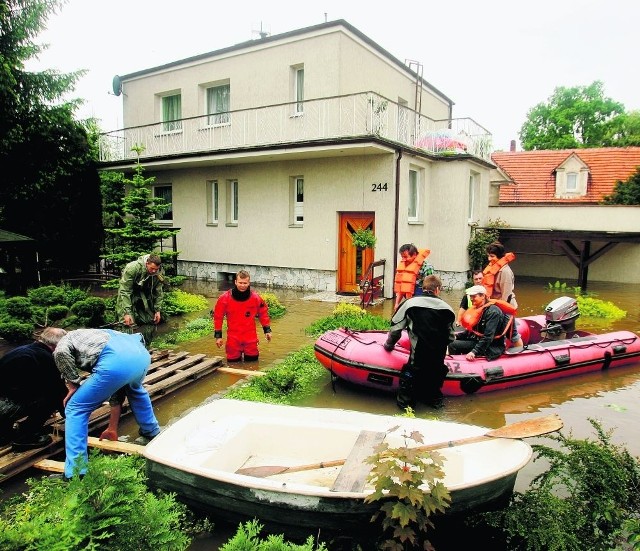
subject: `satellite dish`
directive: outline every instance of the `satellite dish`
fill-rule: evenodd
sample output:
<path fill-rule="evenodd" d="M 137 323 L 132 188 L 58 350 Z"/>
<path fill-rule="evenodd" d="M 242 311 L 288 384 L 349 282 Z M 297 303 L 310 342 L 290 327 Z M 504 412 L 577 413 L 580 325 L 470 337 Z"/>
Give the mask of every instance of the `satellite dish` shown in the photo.
<path fill-rule="evenodd" d="M 121 78 L 117 75 L 116 74 L 113 78 L 112 86 L 113 90 L 113 93 L 117 96 L 119 96 L 122 92 L 122 82 Z"/>

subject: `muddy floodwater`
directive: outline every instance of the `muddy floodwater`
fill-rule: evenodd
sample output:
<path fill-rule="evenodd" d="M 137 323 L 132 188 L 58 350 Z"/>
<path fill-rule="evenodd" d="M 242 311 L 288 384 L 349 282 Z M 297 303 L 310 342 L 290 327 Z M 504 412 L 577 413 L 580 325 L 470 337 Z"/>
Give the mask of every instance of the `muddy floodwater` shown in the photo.
<path fill-rule="evenodd" d="M 640 457 L 640 442 L 637 436 L 637 426 L 640 421 L 640 362 L 629 366 L 484 394 L 445 398 L 445 408 L 437 411 L 418 404 L 416 416 L 482 425 L 494 428 L 533 417 L 557 413 L 564 422 L 564 431 L 578 438 L 586 438 L 595 435 L 588 418 L 597 419 L 605 428 L 613 430 L 613 442 L 625 445 L 632 454 Z M 273 337 L 271 343 L 261 342 L 261 355 L 257 368 L 264 369 L 278 362 L 289 353 L 316 340 L 305 335 L 304 330 L 312 321 L 331 314 L 337 303 L 307 300 L 309 293 L 275 289 L 265 290 L 258 287 L 258 291 L 273 292 L 287 309 L 286 316 L 272 321 Z M 317 392 L 298 405 L 306 406 L 340 408 L 387 414 L 399 413 L 393 395 L 331 381 L 328 373 L 318 385 Z M 623 285 L 592 282 L 588 291 L 599 299 L 610 301 L 627 312 L 625 319 L 613 322 L 580 318 L 577 323 L 579 328 L 597 333 L 626 330 L 640 334 L 640 285 Z M 166 424 L 214 394 L 221 393 L 238 378 L 223 374 L 214 374 L 157 403 L 157 413 L 161 424 Z M 563 293 L 552 292 L 548 287 L 549 281 L 518 278 L 516 291 L 519 304 L 519 312 L 522 316 L 543 313 L 545 306 Z M 225 356 L 215 347 L 213 336 L 179 345 L 188 352 Z M 235 528 L 219 525 L 218 535 L 212 540 L 196 541 L 192 547 L 192 551 L 216 548 L 216 542 L 223 542 L 235 532 Z M 189 282 L 184 290 L 208 296 L 212 308 L 220 291 L 211 283 Z M 531 461 L 519 474 L 515 490 L 525 491 L 533 478 L 543 466 Z M 382 304 L 369 308 L 371 312 L 390 318 L 392 311 L 392 300 L 387 300 Z M 443 298 L 457 311 L 462 291 L 445 292 Z M 138 427 L 129 419 L 122 428 L 134 437 Z M 530 438 L 528 443 L 546 443 L 543 438 Z"/>
<path fill-rule="evenodd" d="M 494 428 L 533 417 L 557 413 L 564 422 L 564 431 L 580 439 L 594 436 L 588 418 L 599 420 L 605 429 L 613 429 L 613 442 L 625 445 L 633 455 L 640 456 L 640 442 L 637 437 L 640 418 L 640 362 L 630 366 L 524 386 L 519 388 L 445 399 L 445 407 L 437 411 L 418 404 L 416 415 L 450 421 L 476 424 Z M 261 339 L 259 364 L 235 365 L 242 368 L 264 369 L 279 362 L 289 353 L 315 341 L 303 331 L 310 323 L 331 313 L 337 304 L 305 299 L 313 293 L 276 289 L 264 289 L 257 287 L 257 291 L 274 293 L 287 309 L 286 315 L 272 321 L 273 338 L 270 343 Z M 387 414 L 399 413 L 393 394 L 331 382 L 328 370 L 316 392 L 299 405 L 323 408 L 340 408 Z M 628 313 L 624 319 L 614 322 L 578 319 L 577 328 L 598 333 L 628 329 L 640 335 L 640 285 L 625 285 L 590 282 L 588 291 L 598 298 L 611 302 Z M 238 376 L 214 373 L 157 402 L 155 407 L 160 423 L 164 426 L 213 395 L 219 394 L 238 381 Z M 550 292 L 547 280 L 516 278 L 516 292 L 521 316 L 543 313 L 545 306 L 563 293 Z M 176 346 L 176 350 L 224 357 L 224 350 L 217 349 L 212 335 Z M 189 281 L 182 289 L 207 296 L 212 309 L 221 290 L 214 283 Z M 192 550 L 214 549 L 234 533 L 235 529 L 220 527 L 215 540 L 199 540 L 193 544 Z M 519 474 L 515 489 L 524 491 L 541 466 L 531 461 Z M 368 309 L 372 312 L 390 318 L 392 311 L 392 299 Z M 463 291 L 443 292 L 443 298 L 457 311 Z M 121 432 L 135 438 L 138 429 L 132 418 L 122 422 Z M 531 438 L 528 443 L 543 443 L 545 439 Z M 178 322 L 172 322 L 161 331 L 169 330 Z M 202 316 L 203 312 L 189 316 Z"/>

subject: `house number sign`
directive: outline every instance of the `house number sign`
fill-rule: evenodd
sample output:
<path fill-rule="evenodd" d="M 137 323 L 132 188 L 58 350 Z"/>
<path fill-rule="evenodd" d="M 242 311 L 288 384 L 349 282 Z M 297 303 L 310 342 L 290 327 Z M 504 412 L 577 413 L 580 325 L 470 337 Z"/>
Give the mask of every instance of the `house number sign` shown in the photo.
<path fill-rule="evenodd" d="M 388 191 L 388 185 L 385 181 L 385 183 L 373 183 L 371 184 L 372 188 L 371 191 L 374 192 L 384 191 Z"/>

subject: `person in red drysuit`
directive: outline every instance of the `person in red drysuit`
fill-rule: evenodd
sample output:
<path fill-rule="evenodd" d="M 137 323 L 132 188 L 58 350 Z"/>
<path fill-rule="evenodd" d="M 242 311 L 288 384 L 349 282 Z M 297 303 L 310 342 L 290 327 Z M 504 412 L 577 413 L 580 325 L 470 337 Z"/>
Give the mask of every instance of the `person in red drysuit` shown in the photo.
<path fill-rule="evenodd" d="M 250 361 L 255 361 L 259 359 L 258 340 L 255 321 L 256 316 L 262 326 L 267 341 L 271 341 L 272 334 L 267 305 L 257 292 L 250 290 L 250 274 L 244 270 L 240 270 L 236 275 L 233 288 L 225 292 L 218 299 L 213 312 L 214 334 L 217 348 L 221 348 L 223 344 L 222 328 L 225 315 L 227 322 L 227 337 L 225 349 L 227 357 L 227 362 Z"/>

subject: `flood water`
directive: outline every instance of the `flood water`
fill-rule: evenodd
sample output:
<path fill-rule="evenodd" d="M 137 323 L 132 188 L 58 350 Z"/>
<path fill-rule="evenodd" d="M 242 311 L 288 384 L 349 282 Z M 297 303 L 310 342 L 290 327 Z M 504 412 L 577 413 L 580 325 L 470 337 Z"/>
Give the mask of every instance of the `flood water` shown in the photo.
<path fill-rule="evenodd" d="M 578 438 L 594 437 L 594 431 L 587 419 L 597 419 L 604 428 L 613 430 L 612 441 L 625 446 L 634 456 L 640 456 L 640 443 L 637 437 L 637 426 L 640 419 L 640 362 L 631 366 L 483 394 L 446 398 L 444 408 L 436 411 L 419 404 L 416 411 L 416 416 L 481 425 L 492 428 L 534 417 L 557 413 L 564 422 L 564 432 Z M 264 369 L 282 360 L 286 355 L 315 340 L 305 335 L 304 329 L 313 321 L 331 314 L 337 303 L 303 300 L 309 293 L 278 289 L 261 289 L 257 291 L 274 293 L 288 311 L 282 318 L 272 320 L 273 338 L 269 344 L 264 338 L 260 344 L 260 359 L 257 364 L 239 365 L 235 367 Z M 387 414 L 399 413 L 393 394 L 351 386 L 338 382 L 332 386 L 328 370 L 326 376 L 318 385 L 317 393 L 305 399 L 300 405 L 324 408 L 340 408 Z M 627 312 L 626 318 L 616 322 L 596 321 L 579 318 L 577 328 L 598 333 L 628 329 L 640 335 L 640 285 L 625 285 L 591 282 L 588 291 L 599 299 L 610 301 Z M 239 380 L 237 376 L 214 373 L 153 404 L 161 425 L 167 424 L 213 395 L 224 393 L 225 389 Z M 547 280 L 517 278 L 516 292 L 521 316 L 543 313 L 545 306 L 563 293 L 550 292 Z M 212 335 L 177 346 L 177 350 L 224 357 L 224 350 L 217 349 Z M 235 533 L 235 528 L 217 525 L 216 534 L 212 539 L 196 540 L 191 550 L 217 549 L 219 544 Z M 220 292 L 214 283 L 188 281 L 182 289 L 186 291 L 206 295 L 213 307 Z M 542 466 L 531 461 L 520 473 L 515 490 L 524 491 Z M 386 300 L 383 304 L 368 309 L 372 312 L 390 319 L 393 300 Z M 443 292 L 443 298 L 457 311 L 463 291 Z M 137 427 L 134 420 L 128 418 L 122 421 L 121 433 L 137 437 Z M 528 443 L 549 443 L 541 438 L 531 438 Z"/>
<path fill-rule="evenodd" d="M 604 428 L 613 430 L 612 441 L 625 446 L 634 456 L 640 456 L 640 443 L 637 437 L 637 425 L 640 420 L 640 362 L 631 366 L 483 394 L 446 398 L 444 408 L 437 411 L 418 404 L 416 416 L 481 425 L 493 428 L 539 416 L 557 413 L 564 422 L 564 432 L 578 438 L 590 438 L 595 435 L 588 418 L 597 419 Z M 315 339 L 305 335 L 304 330 L 314 320 L 331 314 L 336 303 L 302 300 L 308 293 L 276 289 L 258 290 L 274 293 L 288 310 L 284 317 L 272 321 L 273 337 L 271 343 L 261 342 L 261 353 L 258 368 L 267 368 L 302 346 L 313 343 Z M 298 405 L 349 409 L 386 414 L 399 413 L 393 394 L 352 386 L 338 382 L 333 386 L 328 373 L 318 385 L 317 392 Z M 624 319 L 614 322 L 579 318 L 577 328 L 598 333 L 629 329 L 640 335 L 640 285 L 623 285 L 593 282 L 588 291 L 599 299 L 609 301 L 628 312 Z M 214 394 L 222 393 L 239 378 L 230 375 L 214 374 L 157 403 L 157 414 L 161 424 L 166 424 Z M 549 302 L 563 294 L 549 291 L 548 281 L 518 278 L 516 289 L 520 315 L 541 314 Z M 192 551 L 214 549 L 235 533 L 235 528 L 219 524 L 215 535 L 211 539 L 197 540 L 191 547 Z M 215 347 L 213 336 L 180 345 L 180 349 L 190 352 L 224 356 L 223 352 Z M 544 467 L 533 460 L 518 475 L 516 490 L 525 491 L 533 478 Z M 214 284 L 202 282 L 188 282 L 185 290 L 209 296 L 212 308 L 219 293 Z M 370 312 L 389 318 L 392 313 L 392 300 L 386 300 L 383 304 L 369 308 Z M 458 290 L 444 293 L 443 298 L 457 311 L 462 293 Z M 135 437 L 137 426 L 129 419 L 122 428 Z M 530 438 L 528 443 L 550 443 L 542 438 Z"/>

